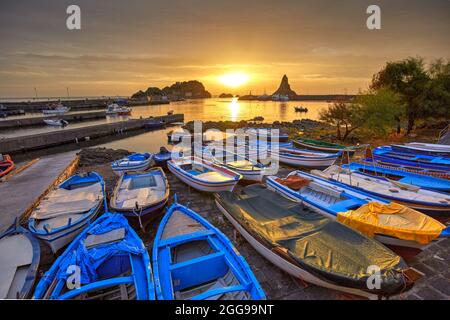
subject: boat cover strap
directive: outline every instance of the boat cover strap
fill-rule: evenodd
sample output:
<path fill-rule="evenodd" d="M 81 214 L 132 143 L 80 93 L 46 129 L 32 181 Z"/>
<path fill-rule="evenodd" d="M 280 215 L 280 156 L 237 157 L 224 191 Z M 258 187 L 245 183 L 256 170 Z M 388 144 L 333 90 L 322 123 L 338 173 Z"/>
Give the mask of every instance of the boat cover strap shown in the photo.
<path fill-rule="evenodd" d="M 422 244 L 426 244 L 439 237 L 443 229 L 445 229 L 445 225 L 430 217 L 417 211 L 397 203 L 383 204 L 376 202 L 370 202 L 355 210 L 350 210 L 346 212 L 339 212 L 337 216 L 338 221 L 360 231 L 365 234 L 371 236 L 378 234 L 388 235 L 401 239 L 415 241 Z"/>

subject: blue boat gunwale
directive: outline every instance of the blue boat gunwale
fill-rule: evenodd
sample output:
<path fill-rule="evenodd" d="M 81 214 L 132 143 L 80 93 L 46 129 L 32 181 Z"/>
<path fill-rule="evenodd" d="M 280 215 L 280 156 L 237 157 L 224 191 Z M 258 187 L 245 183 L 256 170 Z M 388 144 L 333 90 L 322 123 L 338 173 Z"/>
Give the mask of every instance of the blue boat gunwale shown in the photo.
<path fill-rule="evenodd" d="M 87 220 L 92 219 L 101 209 L 102 205 L 104 206 L 104 210 L 108 212 L 107 199 L 105 189 L 105 184 L 103 179 L 101 175 L 94 171 L 86 173 L 86 178 L 93 176 L 97 178 L 94 180 L 90 180 L 91 183 L 97 181 L 101 184 L 103 197 L 103 203 L 101 202 L 95 207 L 91 208 L 88 212 L 84 213 L 83 217 L 74 223 L 69 224 L 53 229 L 49 232 L 44 229 L 38 229 L 35 227 L 36 219 L 30 218 L 28 222 L 28 227 L 30 231 L 34 234 L 41 236 L 51 236 L 72 227 L 83 224 Z M 70 177 L 61 183 L 56 189 L 60 188 L 67 185 L 71 180 L 84 177 L 79 174 Z M 56 240 L 66 235 L 64 234 L 51 240 Z M 79 226 L 75 231 L 83 226 Z"/>
<path fill-rule="evenodd" d="M 17 298 L 20 299 L 24 299 L 28 297 L 33 286 L 36 280 L 36 275 L 40 262 L 40 245 L 38 239 L 34 237 L 30 231 L 23 227 L 18 224 L 18 220 L 16 217 L 16 221 L 6 230 L 0 235 L 0 240 L 4 238 L 18 234 L 24 234 L 30 242 L 32 246 L 32 260 L 29 267 L 25 278 L 25 282 Z"/>
<path fill-rule="evenodd" d="M 219 254 L 223 255 L 228 266 L 232 270 L 234 275 L 239 279 L 240 283 L 245 282 L 246 286 L 241 285 L 243 290 L 249 291 L 253 288 L 260 299 L 265 299 L 265 294 L 247 262 L 231 242 L 224 234 L 205 219 L 190 209 L 178 203 L 175 194 L 173 203 L 168 209 L 159 226 L 155 236 L 152 253 L 152 259 L 154 270 L 154 280 L 156 295 L 159 300 L 165 300 L 164 291 L 161 286 L 159 274 L 159 251 L 163 248 L 181 244 L 181 243 L 194 241 L 198 239 L 206 239 L 214 251 L 213 253 L 203 257 L 192 259 L 182 263 L 190 265 L 203 259 L 211 259 L 210 255 Z M 177 237 L 171 241 L 164 242 L 161 237 L 167 223 L 174 211 L 180 211 L 204 226 L 208 230 L 201 232 L 197 232 Z M 225 287 L 226 291 L 219 292 L 214 294 L 209 291 L 192 298 L 191 300 L 202 299 L 222 293 L 236 291 L 236 288 L 230 287 Z M 218 241 L 222 243 L 220 247 L 212 238 L 216 237 Z M 173 298 L 174 293 L 171 282 L 170 294 Z M 177 264 L 168 266 L 169 269 Z M 238 263 L 237 267 L 233 262 Z M 169 264 L 171 258 L 169 254 Z M 232 257 L 233 261 L 228 260 Z M 244 276 L 249 279 L 243 279 Z M 226 250 L 227 254 L 222 250 Z M 239 270 L 235 269 L 239 266 Z"/>
<path fill-rule="evenodd" d="M 203 184 L 212 185 L 226 185 L 234 183 L 242 179 L 242 175 L 232 170 L 218 165 L 213 163 L 211 163 L 211 165 L 225 169 L 231 173 L 235 173 L 234 174 L 230 179 L 218 182 L 203 180 L 205 179 L 200 179 L 188 172 L 182 169 L 181 169 L 179 165 L 175 164 L 173 160 L 169 160 L 167 163 L 169 167 L 170 167 L 176 170 L 181 175 L 196 182 Z M 202 160 L 201 164 L 204 165 L 203 162 Z"/>
<path fill-rule="evenodd" d="M 66 254 L 74 249 L 80 244 L 80 240 L 89 232 L 91 228 L 95 226 L 98 220 L 106 215 L 112 215 L 116 213 L 106 211 L 103 215 L 99 217 L 93 222 L 71 242 L 64 252 L 56 258 L 51 267 L 43 276 L 37 286 L 33 295 L 33 299 L 41 299 L 44 294 L 49 290 L 49 282 L 47 279 L 52 275 L 51 280 L 53 282 L 61 262 L 65 257 Z M 132 227 L 128 225 L 126 231 L 131 233 L 132 237 L 139 241 L 140 244 L 143 249 L 143 254 L 137 256 L 141 258 L 148 281 L 146 285 L 148 289 L 147 292 L 149 300 L 155 300 L 154 283 L 150 260 L 147 250 L 141 238 L 137 234 Z M 75 291 L 79 294 L 85 292 L 84 287 L 89 286 L 88 289 L 92 290 L 110 286 L 117 285 L 116 281 L 122 281 L 126 278 L 134 281 L 126 282 L 136 284 L 134 274 L 134 270 L 132 270 L 131 275 L 124 277 L 115 277 L 98 281 L 82 286 L 78 289 L 74 289 L 65 293 L 65 294 L 58 297 L 61 298 L 68 293 Z M 64 281 L 59 280 L 58 283 L 64 284 Z M 132 254 L 128 253 L 129 258 L 131 259 Z M 130 267 L 134 266 L 131 262 Z M 49 297 L 53 297 L 53 293 L 52 295 Z M 52 292 L 55 290 L 55 287 Z"/>

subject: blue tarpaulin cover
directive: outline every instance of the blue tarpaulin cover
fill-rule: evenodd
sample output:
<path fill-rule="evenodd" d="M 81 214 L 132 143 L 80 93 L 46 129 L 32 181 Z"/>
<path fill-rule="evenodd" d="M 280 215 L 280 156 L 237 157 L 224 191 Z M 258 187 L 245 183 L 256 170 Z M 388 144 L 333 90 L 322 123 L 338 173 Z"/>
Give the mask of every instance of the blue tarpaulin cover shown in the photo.
<path fill-rule="evenodd" d="M 97 220 L 79 240 L 78 246 L 76 246 L 71 250 L 66 251 L 59 264 L 59 268 L 56 269 L 58 279 L 66 279 L 72 274 L 67 272 L 70 266 L 75 265 L 80 268 L 80 280 L 81 284 L 86 284 L 94 282 L 98 280 L 97 268 L 105 261 L 111 257 L 118 254 L 127 254 L 129 253 L 138 255 L 142 254 L 145 250 L 140 242 L 128 232 L 129 226 L 127 220 L 123 215 L 117 214 L 106 213 Z M 125 228 L 125 238 L 117 242 L 101 244 L 91 248 L 87 249 L 84 244 L 84 240 L 90 235 L 101 235 L 120 228 Z"/>

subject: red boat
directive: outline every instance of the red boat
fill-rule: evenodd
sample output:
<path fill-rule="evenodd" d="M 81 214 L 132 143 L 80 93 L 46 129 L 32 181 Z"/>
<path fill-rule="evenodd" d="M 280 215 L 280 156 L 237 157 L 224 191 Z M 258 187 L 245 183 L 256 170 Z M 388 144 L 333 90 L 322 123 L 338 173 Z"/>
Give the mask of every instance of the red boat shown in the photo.
<path fill-rule="evenodd" d="M 1 155 L 0 153 L 0 178 L 6 175 L 14 169 L 14 163 L 9 155 Z"/>

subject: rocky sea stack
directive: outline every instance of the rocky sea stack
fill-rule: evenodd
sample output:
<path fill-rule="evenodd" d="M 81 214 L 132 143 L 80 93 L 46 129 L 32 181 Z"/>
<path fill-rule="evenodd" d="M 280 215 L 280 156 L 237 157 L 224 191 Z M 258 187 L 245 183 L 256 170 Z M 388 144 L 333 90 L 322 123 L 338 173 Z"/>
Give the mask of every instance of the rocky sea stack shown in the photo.
<path fill-rule="evenodd" d="M 297 93 L 291 89 L 288 79 L 288 78 L 285 74 L 282 78 L 279 88 L 272 94 L 275 95 L 280 95 L 287 96 L 291 99 L 295 99 L 297 97 Z"/>
<path fill-rule="evenodd" d="M 170 86 L 160 89 L 156 87 L 150 87 L 145 91 L 140 90 L 131 96 L 131 99 L 138 100 L 143 100 L 149 97 L 158 97 L 167 96 L 170 100 L 185 99 L 194 99 L 211 98 L 211 94 L 205 89 L 204 85 L 200 82 L 195 80 L 190 80 L 192 81 L 177 82 Z"/>

